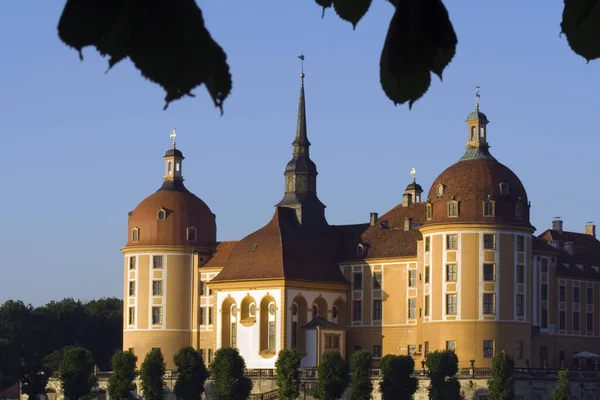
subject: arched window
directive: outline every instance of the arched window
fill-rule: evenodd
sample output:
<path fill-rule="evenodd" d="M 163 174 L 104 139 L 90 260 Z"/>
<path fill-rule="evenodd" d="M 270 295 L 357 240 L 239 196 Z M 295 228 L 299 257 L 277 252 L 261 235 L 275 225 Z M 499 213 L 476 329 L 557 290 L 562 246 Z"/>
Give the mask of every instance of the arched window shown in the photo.
<path fill-rule="evenodd" d="M 276 349 L 276 305 L 273 298 L 269 296 L 262 298 L 260 305 L 260 351 L 262 356 L 269 358 L 275 355 Z"/>
<path fill-rule="evenodd" d="M 180 172 L 180 164 L 181 166 L 180 162 L 176 162 L 175 167 L 176 172 Z"/>
<path fill-rule="evenodd" d="M 313 304 L 312 309 L 312 317 L 313 319 L 317 317 L 319 314 L 319 310 L 317 305 L 315 304 Z"/>
<path fill-rule="evenodd" d="M 169 176 L 172 175 L 172 162 L 170 161 L 168 161 L 167 166 L 167 171 Z"/>
<path fill-rule="evenodd" d="M 291 341 L 291 347 L 296 348 L 302 353 L 306 353 L 306 330 L 301 328 L 303 326 L 307 323 L 308 314 L 307 301 L 302 295 L 298 295 L 293 300 L 291 310 L 292 317 L 291 328 L 292 326 Z"/>
<path fill-rule="evenodd" d="M 187 241 L 194 242 L 198 239 L 196 239 L 196 234 L 197 232 L 195 227 L 191 227 L 187 229 Z"/>
<path fill-rule="evenodd" d="M 230 347 L 237 347 L 237 307 L 235 303 L 231 305 L 230 310 L 231 319 L 230 340 L 230 344 L 229 342 Z"/>
<path fill-rule="evenodd" d="M 432 218 L 432 204 L 428 203 L 426 206 L 426 216 L 427 220 L 431 220 Z"/>
<path fill-rule="evenodd" d="M 139 228 L 135 227 L 132 231 L 132 242 L 138 242 L 139 240 Z"/>
<path fill-rule="evenodd" d="M 508 195 L 509 193 L 509 187 L 508 183 L 504 182 L 503 182 L 499 185 L 500 187 L 500 191 L 502 195 Z"/>
<path fill-rule="evenodd" d="M 250 296 L 246 296 L 241 303 L 240 318 L 240 323 L 244 326 L 248 327 L 254 325 L 256 322 L 256 303 L 254 299 Z"/>
<path fill-rule="evenodd" d="M 237 347 L 237 307 L 235 302 L 230 296 L 223 301 L 221 308 L 221 342 L 220 347 Z"/>
<path fill-rule="evenodd" d="M 471 134 L 470 139 L 471 141 L 475 141 L 476 139 L 476 128 L 477 127 L 473 126 L 471 128 Z"/>
<path fill-rule="evenodd" d="M 485 137 L 485 128 L 486 127 L 482 126 L 480 128 L 480 137 L 483 138 Z"/>

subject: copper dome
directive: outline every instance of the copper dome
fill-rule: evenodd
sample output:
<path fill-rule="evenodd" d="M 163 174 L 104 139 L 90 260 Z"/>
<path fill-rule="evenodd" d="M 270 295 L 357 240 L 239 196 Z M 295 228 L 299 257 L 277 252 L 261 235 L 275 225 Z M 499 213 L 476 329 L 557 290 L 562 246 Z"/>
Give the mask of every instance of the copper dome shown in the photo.
<path fill-rule="evenodd" d="M 182 182 L 166 182 L 160 190 L 143 200 L 129 215 L 128 227 L 129 231 L 127 246 L 155 246 L 159 245 L 178 246 L 213 247 L 216 243 L 216 225 L 215 216 L 204 202 L 185 188 Z M 139 230 L 138 240 L 134 241 L 133 233 L 135 229 Z M 195 230 L 195 235 L 187 236 L 190 228 Z"/>
<path fill-rule="evenodd" d="M 472 159 L 464 159 L 454 164 L 441 173 L 434 182 L 429 192 L 428 200 L 432 207 L 432 217 L 425 223 L 462 223 L 466 222 L 519 224 L 529 226 L 529 211 L 527 194 L 523 185 L 518 177 L 506 166 L 491 157 L 487 159 L 480 158 Z M 459 202 L 457 216 L 452 217 L 448 215 L 448 203 L 454 200 Z M 494 203 L 494 211 L 493 216 L 484 216 L 484 201 L 490 201 Z"/>

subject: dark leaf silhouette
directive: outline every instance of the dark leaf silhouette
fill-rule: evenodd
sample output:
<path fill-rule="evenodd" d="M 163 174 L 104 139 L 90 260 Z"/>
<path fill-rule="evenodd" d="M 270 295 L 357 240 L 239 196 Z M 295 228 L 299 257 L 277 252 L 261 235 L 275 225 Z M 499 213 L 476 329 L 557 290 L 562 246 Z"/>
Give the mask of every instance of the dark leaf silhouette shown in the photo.
<path fill-rule="evenodd" d="M 191 92 L 196 86 L 205 85 L 216 106 L 223 112 L 223 102 L 231 91 L 232 83 L 225 52 L 213 39 L 205 27 L 202 12 L 193 0 L 67 0 L 58 26 L 59 36 L 63 42 L 79 51 L 81 57 L 82 48 L 93 44 L 102 55 L 109 56 L 109 69 L 128 56 L 144 77 L 160 85 L 166 91 L 165 108 L 173 101 L 184 96 L 194 96 Z"/>
<path fill-rule="evenodd" d="M 326 9 L 332 7 L 333 0 L 315 0 L 318 5 L 322 7 L 322 17 L 324 17 Z"/>
<path fill-rule="evenodd" d="M 357 24 L 363 17 L 367 12 L 373 0 L 333 0 L 333 6 L 335 10 L 339 17 L 351 23 L 355 29 Z"/>
<path fill-rule="evenodd" d="M 443 71 L 453 58 L 456 50 L 457 38 L 444 5 L 440 0 L 397 0 L 395 12 L 390 24 L 380 61 L 380 78 L 383 90 L 390 99 L 396 104 L 402 104 L 409 101 L 409 108 L 428 90 L 431 82 L 431 71 L 441 78 Z"/>
<path fill-rule="evenodd" d="M 565 0 L 561 29 L 565 35 L 569 45 L 574 52 L 589 61 L 600 57 L 600 1 L 596 0 Z"/>

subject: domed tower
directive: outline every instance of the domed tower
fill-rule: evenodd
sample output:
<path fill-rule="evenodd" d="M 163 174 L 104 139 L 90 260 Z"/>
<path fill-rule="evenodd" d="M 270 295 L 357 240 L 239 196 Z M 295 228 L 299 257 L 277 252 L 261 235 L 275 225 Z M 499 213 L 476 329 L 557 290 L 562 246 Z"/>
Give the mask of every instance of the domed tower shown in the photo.
<path fill-rule="evenodd" d="M 529 207 L 525 188 L 517 176 L 508 168 L 491 155 L 487 138 L 488 117 L 479 110 L 479 93 L 477 89 L 475 111 L 469 114 L 466 121 L 468 136 L 466 151 L 462 158 L 439 175 L 432 185 L 425 205 L 426 215 L 422 226 L 425 278 L 423 282 L 423 295 L 424 315 L 421 333 L 426 351 L 449 348 L 455 349 L 462 365 L 466 367 L 469 360 L 475 360 L 476 366 L 488 367 L 495 352 L 504 351 L 515 356 L 517 349 L 522 356 L 516 363 L 521 364 L 529 356 L 532 314 L 531 271 L 531 240 L 534 229 L 529 222 Z"/>
<path fill-rule="evenodd" d="M 182 172 L 183 154 L 175 145 L 175 130 L 172 131 L 173 147 L 164 155 L 165 173 L 162 186 L 154 193 L 142 201 L 129 215 L 127 245 L 122 249 L 124 256 L 124 320 L 123 349 L 133 349 L 140 364 L 151 348 L 160 348 L 169 369 L 173 368 L 173 357 L 180 348 L 191 344 L 193 313 L 192 305 L 194 274 L 194 254 L 211 255 L 216 243 L 216 227 L 215 216 L 204 202 L 185 187 Z"/>

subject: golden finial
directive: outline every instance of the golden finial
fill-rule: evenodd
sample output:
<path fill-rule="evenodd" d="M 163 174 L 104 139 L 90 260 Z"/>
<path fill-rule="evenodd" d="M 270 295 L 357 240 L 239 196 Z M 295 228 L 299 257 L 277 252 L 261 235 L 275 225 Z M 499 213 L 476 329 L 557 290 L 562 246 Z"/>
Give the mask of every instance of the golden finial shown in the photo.
<path fill-rule="evenodd" d="M 297 57 L 301 60 L 301 72 L 300 76 L 303 82 L 305 76 L 304 71 L 303 65 L 304 63 L 305 57 L 302 52 L 300 56 Z"/>
<path fill-rule="evenodd" d="M 172 144 L 174 150 L 176 147 L 176 139 L 177 133 L 176 135 L 176 130 L 175 126 L 174 126 L 172 131 L 170 135 L 171 140 L 172 138 Z"/>
<path fill-rule="evenodd" d="M 410 172 L 410 173 L 412 176 L 412 178 L 413 182 L 416 182 L 416 171 L 415 167 L 413 167 Z"/>
<path fill-rule="evenodd" d="M 479 91 L 480 87 L 479 85 L 476 85 L 476 106 L 475 104 L 476 110 L 479 110 L 479 105 L 480 95 Z"/>

